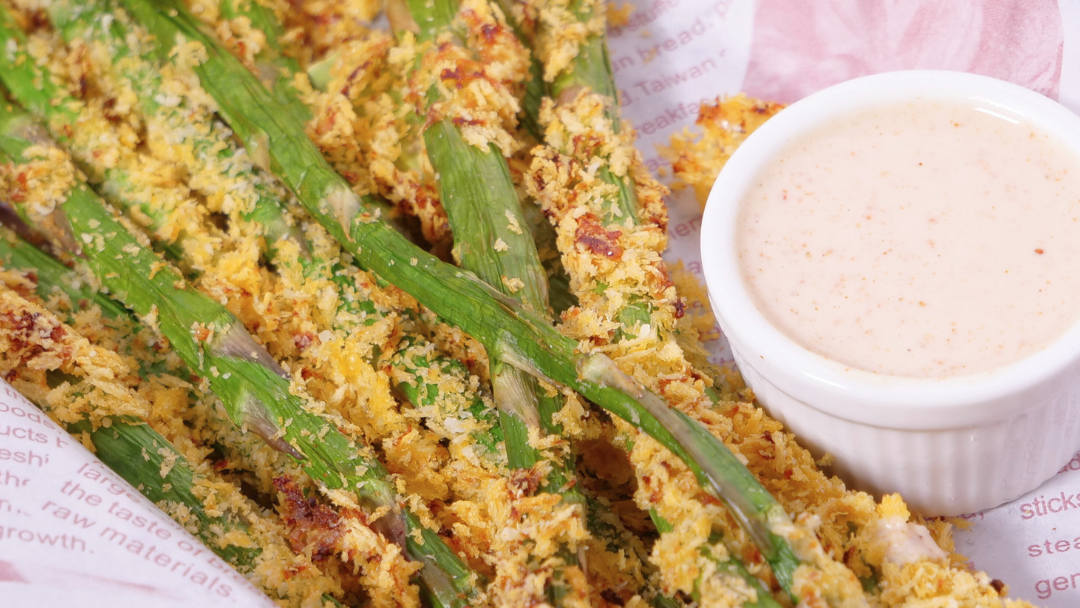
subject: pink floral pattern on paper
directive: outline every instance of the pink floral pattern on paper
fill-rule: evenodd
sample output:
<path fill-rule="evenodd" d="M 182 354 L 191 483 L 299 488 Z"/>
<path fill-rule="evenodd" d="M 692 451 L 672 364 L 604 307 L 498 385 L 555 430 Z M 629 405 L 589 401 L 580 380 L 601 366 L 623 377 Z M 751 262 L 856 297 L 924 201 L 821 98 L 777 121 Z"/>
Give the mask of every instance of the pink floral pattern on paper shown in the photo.
<path fill-rule="evenodd" d="M 905 69 L 942 69 L 972 72 L 1012 81 L 1056 99 L 1062 60 L 1063 31 L 1059 10 L 1054 0 L 979 0 L 972 2 L 932 0 L 833 0 L 823 1 L 759 0 L 754 21 L 753 41 L 744 90 L 754 97 L 788 103 L 833 84 L 868 74 Z"/>

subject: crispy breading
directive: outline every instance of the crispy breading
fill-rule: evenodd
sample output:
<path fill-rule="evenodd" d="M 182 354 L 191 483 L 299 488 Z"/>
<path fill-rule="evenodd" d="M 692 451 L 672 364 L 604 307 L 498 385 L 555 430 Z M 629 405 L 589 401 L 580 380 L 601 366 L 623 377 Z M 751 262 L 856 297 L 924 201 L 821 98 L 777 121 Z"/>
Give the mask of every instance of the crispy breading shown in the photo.
<path fill-rule="evenodd" d="M 617 6 L 613 0 L 609 0 L 606 7 L 606 16 L 608 27 L 617 28 L 624 26 L 628 21 L 635 8 L 631 3 L 625 2 Z"/>
<path fill-rule="evenodd" d="M 370 173 L 380 193 L 408 215 L 418 218 L 425 238 L 443 255 L 449 248 L 449 225 L 440 203 L 435 174 L 428 161 L 422 137 L 423 130 L 434 121 L 449 120 L 459 128 L 466 141 L 486 150 L 491 143 L 510 155 L 519 145 L 512 135 L 519 107 L 515 89 L 527 75 L 528 55 L 502 19 L 501 13 L 484 2 L 465 2 L 455 17 L 455 33 L 421 45 L 411 33 L 395 43 L 388 33 L 377 33 L 336 49 L 326 92 L 305 100 L 317 115 L 308 127 L 313 137 L 339 170 L 350 179 Z M 462 36 L 467 46 L 455 43 L 455 35 Z"/>
<path fill-rule="evenodd" d="M 559 74 L 569 69 L 578 52 L 579 47 L 587 42 L 590 37 L 604 34 L 606 29 L 606 13 L 602 0 L 541 0 L 530 3 L 534 18 L 543 24 L 540 28 L 555 33 L 550 36 L 540 36 L 535 44 L 538 56 L 544 66 L 544 79 L 550 82 Z M 587 22 L 583 22 L 575 16 L 578 14 L 587 14 L 591 17 Z"/>
<path fill-rule="evenodd" d="M 315 117 L 307 124 L 308 134 L 320 148 L 330 163 L 356 188 L 378 193 L 397 206 L 401 212 L 418 219 L 424 239 L 435 246 L 449 250 L 449 223 L 439 200 L 433 172 L 428 162 L 414 112 L 397 101 L 406 85 L 400 65 L 391 65 L 389 55 L 394 46 L 393 38 L 387 32 L 373 32 L 367 38 L 346 43 L 336 49 L 329 82 L 323 91 L 314 91 L 306 78 L 298 77 L 299 89 L 304 92 L 304 101 Z"/>
<path fill-rule="evenodd" d="M 704 208 L 710 191 L 715 180 L 735 149 L 754 131 L 769 118 L 784 108 L 783 104 L 752 99 L 741 93 L 727 98 L 719 98 L 714 102 L 705 102 L 700 105 L 696 124 L 702 131 L 696 135 L 688 128 L 671 136 L 670 146 L 659 146 L 661 156 L 671 162 L 675 180 L 673 187 L 677 189 L 689 186 L 693 188 L 699 204 Z"/>
<path fill-rule="evenodd" d="M 134 109 L 127 100 L 134 95 L 116 80 L 106 78 L 103 71 L 93 67 L 104 59 L 88 45 L 78 44 L 69 50 L 54 32 L 37 31 L 29 36 L 28 50 L 35 59 L 49 68 L 58 84 L 82 102 L 70 105 L 77 113 L 76 127 L 70 129 L 55 125 L 51 129 L 61 132 L 69 141 L 64 145 L 92 185 L 117 189 L 131 208 L 130 217 L 142 226 L 150 228 L 156 239 L 170 243 L 180 240 L 181 235 L 199 237 L 182 239 L 186 257 L 194 263 L 209 260 L 215 252 L 228 249 L 229 243 L 216 231 L 203 229 L 205 216 L 183 183 L 183 173 L 171 164 L 161 162 L 139 150 L 140 139 L 132 126 L 142 124 L 131 116 Z M 73 83 L 97 83 L 82 92 Z M 167 213 L 152 213 L 151 208 L 164 209 Z"/>
<path fill-rule="evenodd" d="M 302 47 L 309 52 L 311 57 L 321 57 L 348 42 L 362 38 L 370 32 L 370 24 L 382 8 L 382 0 L 278 0 L 268 4 L 275 7 L 279 17 L 293 36 L 297 37 L 297 47 Z"/>
<path fill-rule="evenodd" d="M 111 422 L 105 416 L 131 416 L 149 420 L 154 405 L 144 399 L 140 377 L 119 355 L 92 343 L 41 305 L 4 286 L 0 288 L 0 373 L 21 392 L 40 404 L 47 404 L 47 413 L 63 426 L 87 418 L 96 426 Z M 205 459 L 210 450 L 196 450 L 191 443 L 171 440 L 181 448 L 201 476 L 191 491 L 200 500 L 207 514 L 214 517 L 229 513 L 245 523 L 246 529 L 221 530 L 216 541 L 220 547 L 260 547 L 260 552 L 247 575 L 250 581 L 284 606 L 311 608 L 321 605 L 323 593 L 342 593 L 340 580 L 324 572 L 303 555 L 290 552 L 284 542 L 282 528 L 241 495 L 235 485 L 219 478 Z M 185 386 L 166 381 L 158 387 L 145 387 L 151 397 L 187 401 Z M 190 508 L 174 503 L 157 505 L 182 526 L 190 527 Z M 62 372 L 69 379 L 54 387 L 47 381 L 47 373 Z M 168 452 L 161 469 L 163 478 L 177 455 Z M 111 333 L 109 327 L 97 327 L 99 336 Z M 127 339 L 111 336 L 111 344 L 122 344 Z"/>
<path fill-rule="evenodd" d="M 493 143 L 508 157 L 520 146 L 513 135 L 520 106 L 516 93 L 518 86 L 528 78 L 529 55 L 505 22 L 501 12 L 484 0 L 464 0 L 454 19 L 454 33 L 443 33 L 433 42 L 419 43 L 411 33 L 403 33 L 390 57 L 390 63 L 403 73 L 408 73 L 405 102 L 414 106 L 426 125 L 447 119 L 458 127 L 465 141 L 484 150 Z M 464 44 L 456 43 L 456 36 L 464 37 Z"/>
<path fill-rule="evenodd" d="M 16 383 L 22 378 L 34 378 L 47 371 L 60 371 L 78 380 L 50 389 L 42 383 L 29 395 L 50 404 L 50 415 L 65 426 L 88 418 L 96 429 L 108 416 L 126 416 L 145 417 L 149 406 L 126 388 L 133 372 L 118 354 L 96 347 L 43 308 L 24 299 L 15 292 L 5 287 L 0 289 L 0 344 L 6 379 Z"/>

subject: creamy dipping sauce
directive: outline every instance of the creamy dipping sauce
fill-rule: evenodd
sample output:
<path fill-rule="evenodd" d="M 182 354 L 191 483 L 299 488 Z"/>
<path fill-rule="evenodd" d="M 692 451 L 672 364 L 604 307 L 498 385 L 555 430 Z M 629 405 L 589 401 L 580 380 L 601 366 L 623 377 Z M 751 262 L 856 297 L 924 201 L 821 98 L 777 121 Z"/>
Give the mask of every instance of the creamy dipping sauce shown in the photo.
<path fill-rule="evenodd" d="M 793 142 L 766 165 L 740 203 L 736 242 L 743 279 L 757 307 L 775 327 L 811 351 L 852 367 L 890 375 L 937 378 L 981 372 L 1011 363 L 1046 347 L 1080 318 L 1080 160 L 1053 136 L 1004 113 L 954 101 L 920 100 L 864 110 L 838 119 Z"/>

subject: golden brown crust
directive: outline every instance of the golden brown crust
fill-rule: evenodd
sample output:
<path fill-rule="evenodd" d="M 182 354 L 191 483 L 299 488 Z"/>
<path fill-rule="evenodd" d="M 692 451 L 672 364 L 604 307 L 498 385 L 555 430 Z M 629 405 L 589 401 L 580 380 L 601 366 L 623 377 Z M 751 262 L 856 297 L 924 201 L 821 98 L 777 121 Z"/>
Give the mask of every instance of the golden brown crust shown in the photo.
<path fill-rule="evenodd" d="M 100 344 L 92 343 L 37 302 L 28 277 L 18 280 L 9 272 L 5 274 L 5 285 L 23 285 L 18 291 L 5 286 L 0 287 L 0 373 L 22 393 L 45 407 L 51 418 L 64 425 L 88 418 L 94 426 L 110 426 L 109 416 L 132 416 L 153 421 L 152 410 L 161 407 L 164 401 L 175 401 L 174 407 L 187 409 L 189 385 L 171 376 L 162 376 L 148 385 L 121 356 Z M 247 578 L 284 606 L 305 607 L 320 606 L 323 593 L 342 593 L 341 580 L 323 571 L 303 555 L 291 553 L 283 541 L 283 530 L 242 496 L 235 485 L 219 478 L 205 459 L 211 450 L 196 447 L 187 432 L 169 440 L 181 450 L 200 474 L 192 491 L 211 517 L 229 513 L 247 524 L 246 530 L 221 531 L 216 541 L 220 546 L 259 547 L 261 551 Z M 164 502 L 158 506 L 184 527 L 191 525 L 188 506 Z M 96 334 L 108 337 L 107 345 L 126 343 L 126 338 L 117 338 L 107 326 L 97 326 Z M 62 372 L 69 380 L 51 387 L 46 376 L 51 372 Z M 161 475 L 166 475 L 177 457 L 166 450 Z"/>
<path fill-rule="evenodd" d="M 670 147 L 660 147 L 661 156 L 671 162 L 675 180 L 675 188 L 692 187 L 699 203 L 704 208 L 708 195 L 717 176 L 739 144 L 769 118 L 784 108 L 782 104 L 753 99 L 741 94 L 700 104 L 696 125 L 702 130 L 697 136 L 688 129 L 672 135 Z"/>

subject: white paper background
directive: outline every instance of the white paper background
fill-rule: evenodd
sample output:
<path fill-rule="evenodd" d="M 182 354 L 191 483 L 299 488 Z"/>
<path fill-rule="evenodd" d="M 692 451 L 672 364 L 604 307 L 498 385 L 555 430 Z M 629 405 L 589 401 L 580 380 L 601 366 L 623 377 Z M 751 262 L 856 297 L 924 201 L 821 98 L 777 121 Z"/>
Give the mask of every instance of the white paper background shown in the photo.
<path fill-rule="evenodd" d="M 624 113 L 639 130 L 639 146 L 652 170 L 665 171 L 653 146 L 666 143 L 671 133 L 694 123 L 697 103 L 744 90 L 753 95 L 785 103 L 846 78 L 895 69 L 930 68 L 974 71 L 1014 81 L 1054 97 L 1075 111 L 1080 109 L 1080 1 L 1066 0 L 1059 7 L 1051 0 L 973 0 L 950 2 L 923 0 L 840 0 L 797 2 L 785 0 L 634 0 L 630 23 L 611 32 L 611 57 L 623 98 Z M 35 410 L 5 384 L 0 384 L 0 606 L 55 606 L 77 601 L 80 606 L 178 606 L 273 605 L 130 488 L 106 472 L 104 481 L 87 477 L 88 471 L 106 471 L 95 458 L 48 421 L 29 417 Z M 1054 608 L 1080 606 L 1080 456 L 1039 490 L 997 509 L 970 516 L 971 530 L 957 534 L 959 547 L 980 568 L 1011 585 L 1012 595 Z M 699 240 L 700 210 L 688 190 L 670 198 L 670 260 L 680 259 L 700 275 Z M 131 523 L 137 514 L 155 523 L 165 538 Z M 719 340 L 706 344 L 719 360 L 724 354 Z M 121 520 L 122 508 L 131 512 L 131 521 Z"/>

